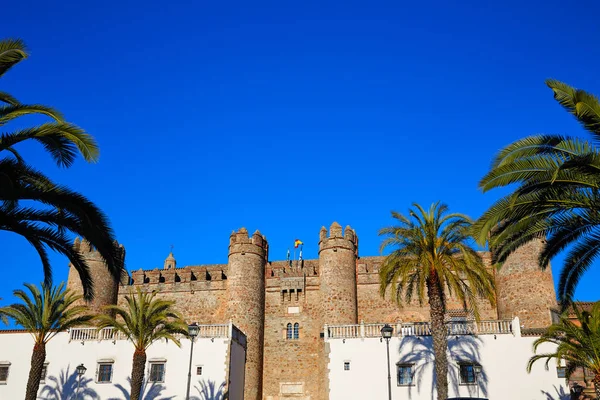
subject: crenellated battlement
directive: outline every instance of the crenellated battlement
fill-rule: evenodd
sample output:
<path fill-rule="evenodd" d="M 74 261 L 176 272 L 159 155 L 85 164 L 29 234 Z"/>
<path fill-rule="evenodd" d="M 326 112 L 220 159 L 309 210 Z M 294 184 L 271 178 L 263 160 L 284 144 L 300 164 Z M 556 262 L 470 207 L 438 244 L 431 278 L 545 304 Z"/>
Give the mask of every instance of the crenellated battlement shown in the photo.
<path fill-rule="evenodd" d="M 327 229 L 323 226 L 320 231 L 319 254 L 324 250 L 329 249 L 334 249 L 335 252 L 339 248 L 355 251 L 353 252 L 358 253 L 358 238 L 355 231 L 348 225 L 343 231 L 341 226 L 338 222 L 333 222 L 329 230 L 329 236 Z"/>
<path fill-rule="evenodd" d="M 192 282 L 205 282 L 222 281 L 227 279 L 227 274 L 228 264 L 216 264 L 214 265 L 207 265 L 189 266 L 178 268 L 165 270 L 156 268 L 151 270 L 145 270 L 141 269 L 131 272 L 131 279 L 129 283 L 121 286 L 134 285 L 174 284 L 174 285 Z"/>
<path fill-rule="evenodd" d="M 268 257 L 268 242 L 265 236 L 263 235 L 257 230 L 251 235 L 249 235 L 247 229 L 242 227 L 237 232 L 233 231 L 230 236 L 229 251 L 229 255 L 239 253 L 243 255 L 246 253 L 255 254 L 262 257 L 266 260 Z"/>

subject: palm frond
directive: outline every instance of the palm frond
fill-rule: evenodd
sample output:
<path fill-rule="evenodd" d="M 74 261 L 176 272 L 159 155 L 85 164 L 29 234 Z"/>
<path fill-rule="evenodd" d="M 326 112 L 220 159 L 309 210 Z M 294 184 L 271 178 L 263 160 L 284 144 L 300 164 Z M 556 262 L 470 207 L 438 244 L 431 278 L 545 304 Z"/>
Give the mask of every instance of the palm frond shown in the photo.
<path fill-rule="evenodd" d="M 24 43 L 21 39 L 5 39 L 0 41 L 0 77 L 5 73 L 13 66 L 27 57 L 27 51 L 26 47 Z"/>

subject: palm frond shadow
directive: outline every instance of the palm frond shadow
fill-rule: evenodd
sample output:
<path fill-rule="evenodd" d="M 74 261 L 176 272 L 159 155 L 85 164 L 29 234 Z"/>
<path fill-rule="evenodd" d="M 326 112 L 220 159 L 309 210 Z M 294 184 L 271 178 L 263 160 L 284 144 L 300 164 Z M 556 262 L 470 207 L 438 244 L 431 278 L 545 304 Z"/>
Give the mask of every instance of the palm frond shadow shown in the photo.
<path fill-rule="evenodd" d="M 412 392 L 415 388 L 419 394 L 424 389 L 423 377 L 432 376 L 431 386 L 430 390 L 432 398 L 434 398 L 437 378 L 434 366 L 434 356 L 432 338 L 429 336 L 404 336 L 400 342 L 397 354 L 406 354 L 399 359 L 399 364 L 414 364 L 413 386 L 408 387 L 409 397 L 412 397 Z M 448 361 L 449 385 L 453 388 L 455 393 L 458 393 L 460 381 L 460 372 L 457 362 L 465 362 L 480 363 L 481 358 L 480 349 L 482 345 L 482 340 L 476 336 L 466 335 L 459 335 L 458 338 L 451 336 L 448 339 L 448 352 L 449 356 Z M 479 393 L 481 397 L 487 397 L 489 377 L 484 367 L 478 377 Z M 475 397 L 477 394 L 477 385 L 467 386 L 470 396 Z"/>
<path fill-rule="evenodd" d="M 78 397 L 95 400 L 100 398 L 94 389 L 88 386 L 89 383 L 93 382 L 93 379 L 82 377 L 80 382 L 79 393 L 77 393 L 78 381 L 79 377 L 76 371 L 70 372 L 70 368 L 68 366 L 67 369 L 61 371 L 59 376 L 47 376 L 45 385 L 40 389 L 38 397 L 39 399 L 50 400 L 74 400 Z"/>
<path fill-rule="evenodd" d="M 564 387 L 556 388 L 558 387 L 554 386 L 554 390 L 556 391 L 556 394 L 552 394 L 541 389 L 541 393 L 546 396 L 545 400 L 571 400 L 571 394 L 566 392 Z"/>
<path fill-rule="evenodd" d="M 162 392 L 166 389 L 165 386 L 159 383 L 153 382 L 152 381 L 149 385 L 146 379 L 142 385 L 142 389 L 140 399 L 145 400 L 173 400 L 176 396 L 163 397 L 159 398 Z M 114 386 L 120 391 L 123 397 L 121 398 L 110 398 L 107 400 L 131 400 L 130 391 L 126 389 L 123 385 L 115 384 Z M 131 387 L 131 377 L 128 377 L 127 380 Z"/>
<path fill-rule="evenodd" d="M 194 385 L 194 389 L 198 392 L 198 396 L 191 396 L 189 400 L 226 400 L 229 398 L 228 393 L 225 389 L 225 382 L 221 383 L 217 389 L 215 381 L 208 380 L 208 382 L 200 381 L 200 387 Z"/>

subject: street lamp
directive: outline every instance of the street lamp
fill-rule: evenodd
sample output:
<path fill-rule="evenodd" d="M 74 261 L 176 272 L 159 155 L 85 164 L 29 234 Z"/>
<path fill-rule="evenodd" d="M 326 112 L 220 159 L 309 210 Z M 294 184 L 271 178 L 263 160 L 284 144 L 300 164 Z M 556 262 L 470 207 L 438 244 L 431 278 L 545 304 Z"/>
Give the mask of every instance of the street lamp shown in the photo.
<path fill-rule="evenodd" d="M 189 400 L 190 387 L 191 381 L 191 373 L 192 359 L 194 339 L 198 334 L 199 332 L 199 328 L 198 324 L 195 322 L 188 326 L 188 336 L 190 337 L 191 343 L 190 356 L 188 372 L 187 390 L 186 395 L 186 400 Z"/>
<path fill-rule="evenodd" d="M 385 324 L 381 331 L 382 338 L 386 340 L 387 358 L 388 383 L 388 394 L 389 400 L 392 400 L 391 389 L 391 380 L 390 365 L 389 346 L 389 342 L 393 334 L 393 329 L 389 324 Z"/>
<path fill-rule="evenodd" d="M 479 377 L 482 372 L 482 368 L 481 365 L 478 364 L 473 367 L 476 379 L 477 391 L 477 396 L 479 399 L 479 394 L 480 386 Z"/>
<path fill-rule="evenodd" d="M 82 362 L 81 364 L 76 367 L 76 371 L 78 375 L 78 381 L 77 388 L 76 397 L 79 398 L 79 394 L 81 379 L 82 377 L 85 373 L 87 369 Z"/>

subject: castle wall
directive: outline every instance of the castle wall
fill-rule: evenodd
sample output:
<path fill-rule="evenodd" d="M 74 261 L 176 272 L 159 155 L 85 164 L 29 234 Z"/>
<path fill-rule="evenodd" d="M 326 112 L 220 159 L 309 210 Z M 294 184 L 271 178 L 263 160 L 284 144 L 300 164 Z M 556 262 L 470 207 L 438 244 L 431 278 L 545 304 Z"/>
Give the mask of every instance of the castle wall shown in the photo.
<path fill-rule="evenodd" d="M 430 320 L 428 300 L 426 294 L 422 307 L 415 298 L 408 304 L 403 302 L 400 308 L 392 299 L 390 291 L 386 293 L 385 299 L 380 295 L 379 268 L 385 257 L 362 257 L 357 261 L 358 267 L 357 289 L 358 311 L 358 320 L 367 323 L 378 323 L 382 321 L 409 322 L 422 322 Z M 481 300 L 478 304 L 481 320 L 493 320 L 498 319 L 497 307 L 493 306 L 486 300 Z M 448 298 L 447 303 L 447 311 L 460 310 L 464 307 L 456 298 Z M 489 256 L 483 253 L 484 260 L 489 264 Z M 491 265 L 489 270 L 493 273 Z"/>
<path fill-rule="evenodd" d="M 267 400 L 278 400 L 292 397 L 298 400 L 318 400 L 324 398 L 319 395 L 319 381 L 316 376 L 315 367 L 319 360 L 323 344 L 320 335 L 322 328 L 322 322 L 319 304 L 321 300 L 318 283 L 318 277 L 308 276 L 304 282 L 304 277 L 299 276 L 301 288 L 296 284 L 290 284 L 297 287 L 292 290 L 281 291 L 288 282 L 294 282 L 294 277 L 272 278 L 267 280 L 265 318 L 264 364 L 263 377 L 263 398 Z M 286 339 L 287 323 L 293 324 L 299 323 L 299 339 Z"/>
<path fill-rule="evenodd" d="M 550 309 L 556 307 L 557 303 L 551 268 L 549 267 L 544 271 L 539 270 L 538 257 L 544 244 L 542 240 L 534 240 L 524 245 L 511 255 L 497 272 L 496 279 L 499 314 L 501 318 L 511 318 L 517 315 L 526 328 L 532 328 L 545 327 L 551 324 L 551 316 Z"/>

